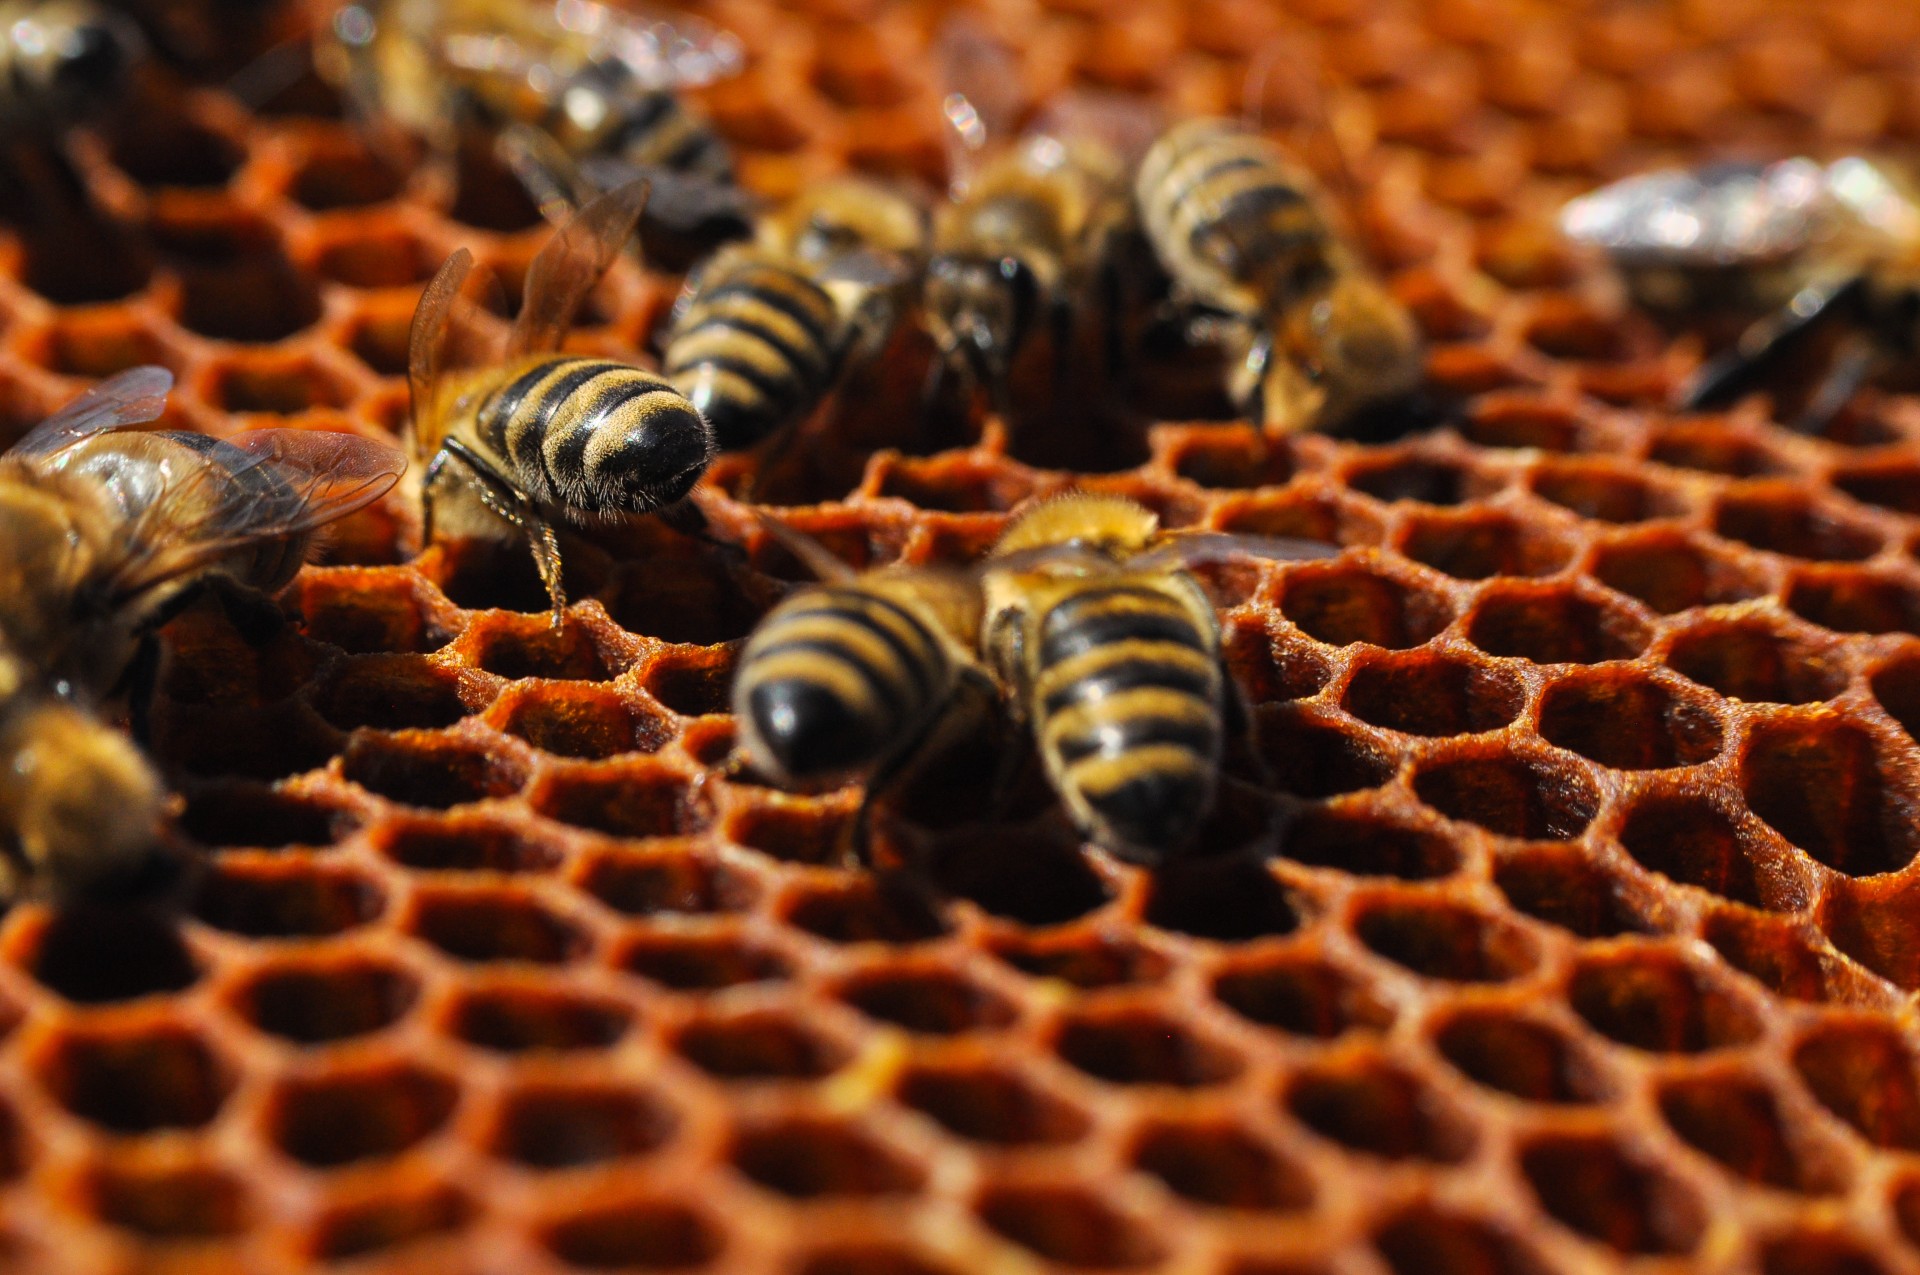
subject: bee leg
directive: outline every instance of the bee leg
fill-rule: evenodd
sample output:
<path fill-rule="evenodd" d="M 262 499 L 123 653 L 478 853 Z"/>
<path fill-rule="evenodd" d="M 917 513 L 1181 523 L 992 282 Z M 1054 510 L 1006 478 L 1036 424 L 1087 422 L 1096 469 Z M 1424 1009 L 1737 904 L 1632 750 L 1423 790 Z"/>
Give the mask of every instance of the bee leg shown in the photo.
<path fill-rule="evenodd" d="M 1831 365 L 1803 410 L 1788 426 L 1797 433 L 1819 437 L 1856 394 L 1880 361 L 1879 342 L 1863 331 L 1849 336 L 1836 352 Z"/>
<path fill-rule="evenodd" d="M 1730 349 L 1706 361 L 1675 396 L 1673 407 L 1680 411 L 1702 411 L 1728 407 L 1753 389 L 1762 375 L 1826 323 L 1860 317 L 1858 313 L 1866 293 L 1866 276 L 1857 275 L 1846 278 L 1817 281 L 1801 289 L 1787 304 L 1749 326 Z"/>
<path fill-rule="evenodd" d="M 459 460 L 474 478 L 474 491 L 488 510 L 526 535 L 541 581 L 549 596 L 552 614 L 550 627 L 557 632 L 564 626 L 566 602 L 557 536 L 551 525 L 520 496 L 505 484 L 484 461 L 459 440 L 451 438 L 445 441 L 443 455 Z"/>

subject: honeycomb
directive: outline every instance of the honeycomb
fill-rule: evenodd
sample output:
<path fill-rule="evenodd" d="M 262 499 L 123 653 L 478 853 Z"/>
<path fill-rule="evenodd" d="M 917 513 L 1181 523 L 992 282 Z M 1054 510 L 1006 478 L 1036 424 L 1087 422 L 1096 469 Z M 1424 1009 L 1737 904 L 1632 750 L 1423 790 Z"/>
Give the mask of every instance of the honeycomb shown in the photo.
<path fill-rule="evenodd" d="M 1217 1275 L 1578 1275 L 1615 1269 L 1833 1275 L 1920 1271 L 1920 751 L 1920 398 L 1871 389 L 1820 438 L 1779 429 L 1764 403 L 1679 419 L 1658 408 L 1707 345 L 1631 310 L 1605 269 L 1556 240 L 1552 213 L 1572 193 L 1661 162 L 1920 143 L 1920 9 L 1872 0 L 1606 0 L 1193 0 L 981 0 L 981 20 L 1017 43 L 1032 100 L 1075 81 L 1148 95 L 1175 112 L 1239 111 L 1248 60 L 1273 46 L 1365 116 L 1355 226 L 1426 330 L 1442 428 L 1379 446 L 1308 437 L 1268 451 L 1231 422 L 1115 426 L 1043 466 L 995 425 L 947 439 L 910 431 L 927 351 L 906 335 L 762 482 L 742 457 L 715 467 L 716 519 L 746 541 L 732 555 L 647 524 L 571 549 L 572 611 L 552 632 L 526 555 L 452 544 L 408 560 L 416 524 L 400 501 L 353 518 L 283 600 L 293 623 L 262 633 L 209 606 L 172 624 L 152 727 L 201 862 L 176 901 L 6 913 L 0 944 L 0 1267 L 72 1272 L 559 1272 L 622 1268 L 857 1275 L 1146 1268 Z M 1321 537 L 1345 547 L 1332 561 L 1210 569 L 1232 664 L 1288 822 L 1268 857 L 1201 855 L 1153 875 L 1081 848 L 1044 792 L 983 824 L 984 780 L 963 764 L 894 802 L 882 821 L 922 870 L 853 873 L 833 859 L 859 794 L 788 795 L 718 771 L 734 744 L 726 691 L 744 634 L 803 572 L 753 528 L 747 489 L 854 563 L 964 560 L 985 548 L 1019 501 L 1077 484 L 1134 495 L 1175 525 Z M 392 435 L 405 409 L 404 335 L 419 288 L 448 252 L 467 244 L 514 289 L 546 231 L 501 175 L 472 160 L 447 207 L 426 202 L 311 81 L 249 106 L 219 84 L 155 70 L 135 109 L 74 138 L 93 212 L 16 210 L 0 238 L 0 422 L 13 437 L 88 381 L 142 361 L 179 373 L 170 421 L 222 434 L 271 423 Z M 937 181 L 943 162 L 928 45 L 942 6 L 869 0 L 714 0 L 705 13 L 744 38 L 749 72 L 700 94 L 756 189 L 775 197 L 844 167 Z M 624 263 L 595 294 L 581 349 L 644 346 L 677 282 Z M 1236 796 L 1202 841 L 1244 842 L 1265 812 Z M 1171 368 L 1144 391 L 1168 421 L 1201 413 Z M 1261 119 L 1310 116 L 1281 91 Z"/>

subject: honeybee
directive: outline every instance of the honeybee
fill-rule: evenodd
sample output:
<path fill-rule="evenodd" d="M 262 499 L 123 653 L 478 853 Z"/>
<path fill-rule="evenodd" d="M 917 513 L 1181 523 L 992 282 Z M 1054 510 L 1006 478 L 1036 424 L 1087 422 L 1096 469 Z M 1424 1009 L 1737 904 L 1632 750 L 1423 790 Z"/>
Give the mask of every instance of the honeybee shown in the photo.
<path fill-rule="evenodd" d="M 438 484 L 456 466 L 466 480 L 462 487 L 488 513 L 526 535 L 558 628 L 566 605 L 554 518 L 581 524 L 660 510 L 686 497 L 714 455 L 713 436 L 695 406 L 663 377 L 624 362 L 557 352 L 583 299 L 629 238 L 647 195 L 646 182 L 637 182 L 594 200 L 552 236 L 528 267 L 523 305 L 497 358 L 454 369 L 442 367 L 448 337 L 473 260 L 466 248 L 455 252 L 425 289 L 412 322 L 409 357 L 411 405 L 407 447 L 421 467 L 423 542 L 433 541 Z"/>
<path fill-rule="evenodd" d="M 1705 363 L 1675 397 L 1681 411 L 1725 407 L 1753 388 L 1762 374 L 1823 330 L 1848 332 L 1792 428 L 1819 433 L 1870 376 L 1920 354 L 1920 187 L 1908 169 L 1851 156 L 1826 164 L 1805 158 L 1660 171 L 1626 179 L 1571 201 L 1561 212 L 1562 231 L 1572 240 L 1604 249 L 1620 269 L 1636 299 L 1653 310 L 1673 310 L 1709 303 L 1730 303 L 1738 309 L 1770 311 L 1747 328 L 1732 348 Z"/>
<path fill-rule="evenodd" d="M 503 152 L 514 172 L 551 218 L 564 221 L 566 207 L 647 176 L 655 184 L 647 221 L 660 222 L 662 237 L 714 240 L 745 233 L 747 212 L 734 180 L 732 153 L 710 124 L 688 110 L 677 91 L 737 73 L 744 60 L 737 38 L 689 15 L 662 16 L 583 0 L 364 0 L 335 9 L 320 35 L 315 62 L 323 77 L 342 87 L 370 120 L 426 141 L 444 177 L 466 134 L 509 132 L 513 143 Z M 649 255 L 663 255 L 649 234 Z"/>
<path fill-rule="evenodd" d="M 0 142 L 48 138 L 120 94 L 145 47 L 137 27 L 121 15 L 88 0 L 0 0 Z"/>
<path fill-rule="evenodd" d="M 664 343 L 663 370 L 706 416 L 721 451 L 747 448 L 797 423 L 812 411 L 851 363 L 878 353 L 905 305 L 904 288 L 924 250 L 925 220 L 918 204 L 902 192 L 862 178 L 843 178 L 819 184 L 761 221 L 754 243 L 725 246 L 692 275 L 678 302 Z"/>
<path fill-rule="evenodd" d="M 1046 773 L 1076 827 L 1090 841 L 1123 858 L 1152 865 L 1181 852 L 1213 806 L 1230 719 L 1244 710 L 1221 660 L 1219 623 L 1209 598 L 1184 566 L 1232 556 L 1290 559 L 1325 557 L 1338 550 L 1315 542 L 1196 532 L 1159 534 L 1157 515 L 1129 499 L 1089 494 L 1073 494 L 1036 505 L 1012 523 L 980 569 L 985 607 L 981 644 L 984 657 L 1020 716 L 1029 723 Z"/>
<path fill-rule="evenodd" d="M 322 526 L 377 499 L 397 480 L 405 461 L 395 449 L 355 436 L 294 430 L 259 430 L 226 441 L 191 433 L 125 431 L 160 414 L 172 374 L 145 366 L 110 378 L 49 419 L 0 457 L 0 714 L 0 743 L 11 762 L 0 768 L 0 811 L 12 819 L 0 890 L 40 878 L 59 891 L 80 890 L 132 870 L 152 843 L 164 794 L 143 758 L 92 714 L 121 687 L 156 629 L 202 587 L 217 584 L 272 594 L 292 580 Z"/>
<path fill-rule="evenodd" d="M 1419 335 L 1410 315 L 1366 266 L 1357 249 L 1341 234 L 1331 202 L 1313 175 L 1272 141 L 1226 119 L 1196 118 L 1171 128 L 1148 150 L 1135 179 L 1136 198 L 1147 237 L 1173 283 L 1175 298 L 1239 357 L 1228 392 L 1251 419 L 1284 432 L 1341 430 L 1371 409 L 1406 397 L 1418 384 L 1424 367 Z"/>
<path fill-rule="evenodd" d="M 1113 250 L 1132 219 L 1127 186 L 1129 151 L 1152 130 L 1151 113 L 1089 96 L 1061 96 L 1026 135 L 1015 134 L 1020 66 L 1006 49 L 968 23 L 956 21 L 943 30 L 939 48 L 948 92 L 945 104 L 954 164 L 953 199 L 937 213 L 923 291 L 923 312 L 943 363 L 965 386 L 985 388 L 996 411 L 1011 423 L 1016 367 L 1042 328 L 1050 338 L 1048 354 L 1058 377 L 1072 357 L 1076 320 L 1107 310 L 1099 302 Z"/>

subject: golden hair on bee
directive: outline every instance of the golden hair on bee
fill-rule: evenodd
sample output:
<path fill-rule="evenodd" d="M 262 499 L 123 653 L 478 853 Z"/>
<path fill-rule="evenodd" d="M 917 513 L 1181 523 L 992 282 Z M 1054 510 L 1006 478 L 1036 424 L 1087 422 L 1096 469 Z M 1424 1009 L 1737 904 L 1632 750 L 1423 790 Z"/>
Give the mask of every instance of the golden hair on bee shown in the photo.
<path fill-rule="evenodd" d="M 1080 545 L 1113 554 L 1126 555 L 1144 550 L 1158 534 L 1159 518 L 1151 509 L 1124 497 L 1076 491 L 1044 500 L 1030 508 L 1012 522 L 994 548 L 997 557 L 1050 546 Z"/>

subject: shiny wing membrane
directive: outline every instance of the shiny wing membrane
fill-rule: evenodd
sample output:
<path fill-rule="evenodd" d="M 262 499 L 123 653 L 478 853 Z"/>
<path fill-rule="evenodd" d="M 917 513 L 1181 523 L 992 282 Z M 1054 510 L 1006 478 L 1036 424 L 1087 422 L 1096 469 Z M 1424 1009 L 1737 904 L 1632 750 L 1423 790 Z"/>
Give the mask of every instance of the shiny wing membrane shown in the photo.
<path fill-rule="evenodd" d="M 1013 138 L 1024 101 L 1020 62 L 1006 46 L 992 36 L 977 20 L 958 14 L 945 22 L 936 39 L 935 54 L 943 94 L 942 109 L 947 125 L 944 136 L 948 158 L 952 192 L 956 197 L 965 194 L 989 146 L 1003 145 Z"/>
<path fill-rule="evenodd" d="M 632 235 L 650 192 L 649 183 L 640 179 L 592 200 L 548 241 L 529 265 L 521 311 L 513 326 L 507 349 L 509 357 L 558 349 L 583 300 Z"/>
<path fill-rule="evenodd" d="M 1811 159 L 1793 158 L 1768 164 L 1729 163 L 1688 170 L 1660 170 L 1624 179 L 1572 200 L 1560 212 L 1561 229 L 1569 239 L 1602 249 L 1624 264 L 1726 267 L 1780 260 L 1809 247 L 1835 208 L 1826 168 Z"/>
<path fill-rule="evenodd" d="M 148 365 L 125 370 L 95 385 L 32 430 L 6 453 L 10 457 L 31 459 L 49 457 L 92 435 L 154 420 L 162 414 L 174 377 L 167 368 Z"/>

